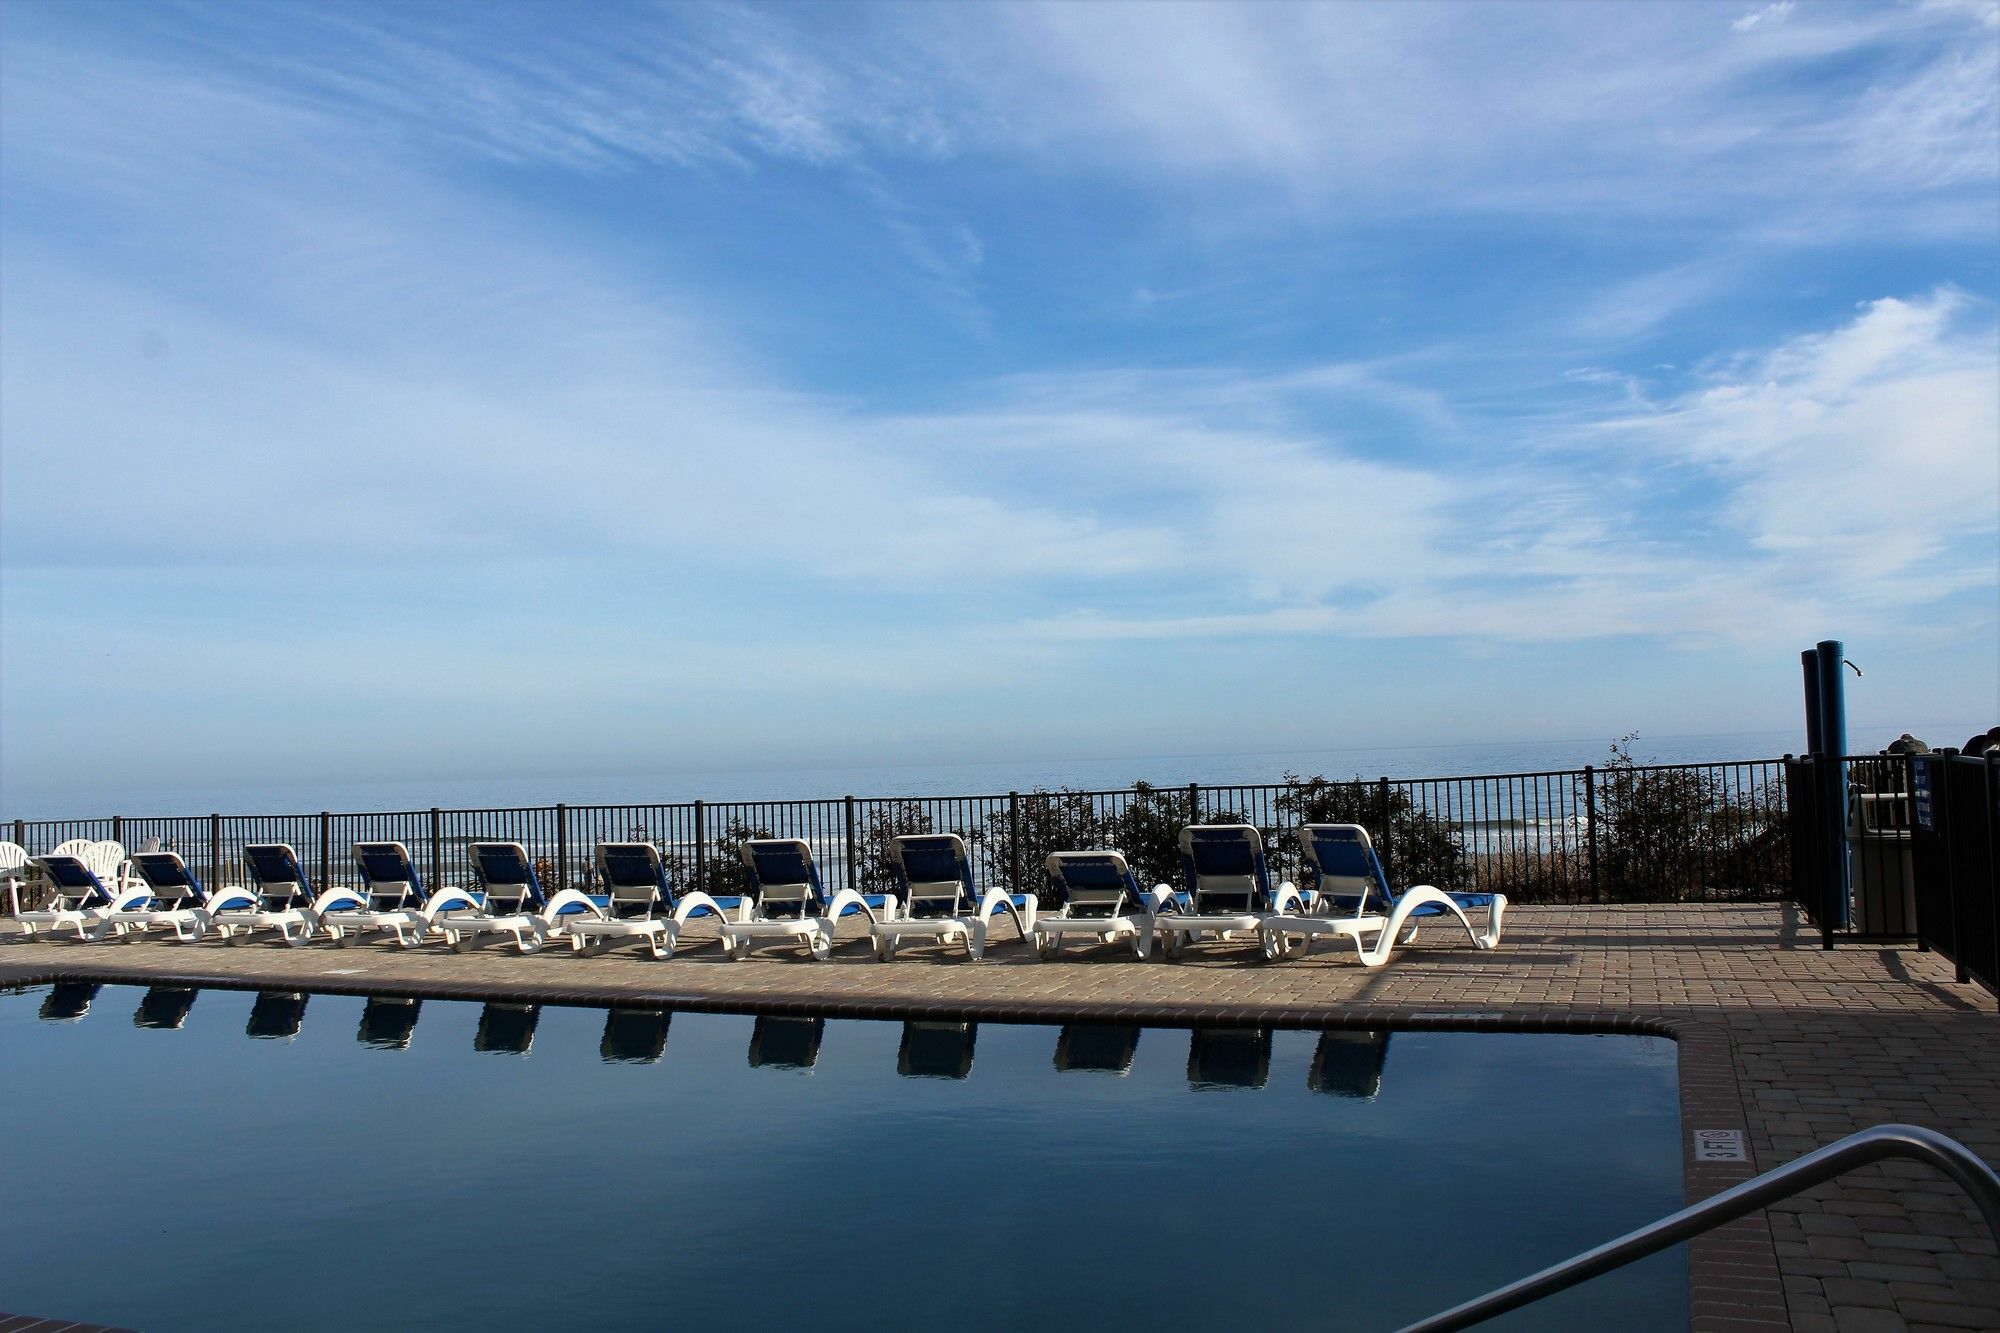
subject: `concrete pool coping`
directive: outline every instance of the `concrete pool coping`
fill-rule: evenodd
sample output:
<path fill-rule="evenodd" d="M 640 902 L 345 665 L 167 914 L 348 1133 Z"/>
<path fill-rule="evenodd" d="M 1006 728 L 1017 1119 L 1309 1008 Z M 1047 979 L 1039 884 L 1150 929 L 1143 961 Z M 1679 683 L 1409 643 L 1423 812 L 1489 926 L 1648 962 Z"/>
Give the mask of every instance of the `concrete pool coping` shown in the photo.
<path fill-rule="evenodd" d="M 1042 965 L 1010 943 L 976 966 L 947 951 L 917 949 L 880 965 L 847 933 L 831 963 L 796 963 L 779 954 L 726 964 L 698 937 L 675 959 L 657 963 L 624 950 L 601 957 L 395 949 L 386 946 L 50 945 L 11 939 L 0 953 L 0 985 L 62 980 L 723 1012 L 1032 1023 L 1113 1022 L 1138 1025 L 1618 1033 L 1664 1036 L 1677 1042 L 1685 1197 L 1695 1202 L 1867 1124 L 1903 1119 L 1942 1130 L 2000 1161 L 2000 1025 L 1984 992 L 1957 984 L 1935 955 L 1858 945 L 1823 954 L 1782 909 L 1767 905 L 1518 908 L 1499 950 L 1482 954 L 1438 931 L 1382 971 L 1368 972 L 1331 949 L 1306 962 L 1252 963 L 1241 950 L 1215 949 L 1177 964 L 1132 961 L 1116 948 Z M 1967 1203 L 1935 1188 L 1923 1168 L 1888 1165 L 1843 1180 L 1700 1237 L 1689 1245 L 1690 1311 L 1695 1329 L 2000 1327 L 2000 1265 Z M 1742 1133 L 1745 1161 L 1696 1160 L 1699 1130 Z"/>

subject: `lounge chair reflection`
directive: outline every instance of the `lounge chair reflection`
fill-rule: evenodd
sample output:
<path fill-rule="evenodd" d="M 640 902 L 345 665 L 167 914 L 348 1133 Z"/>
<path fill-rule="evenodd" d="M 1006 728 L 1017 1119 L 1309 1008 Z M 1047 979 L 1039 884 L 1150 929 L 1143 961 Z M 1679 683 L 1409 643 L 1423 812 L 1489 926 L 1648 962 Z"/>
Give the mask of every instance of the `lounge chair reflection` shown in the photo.
<path fill-rule="evenodd" d="M 1263 1088 L 1268 1080 L 1273 1037 L 1270 1029 L 1224 1028 L 1196 1028 L 1191 1031 L 1187 1076 L 1190 1086 L 1197 1089 Z"/>
<path fill-rule="evenodd" d="M 1371 1101 L 1380 1091 L 1391 1033 L 1385 1030 L 1328 1030 L 1321 1035 L 1308 1078 L 1308 1086 L 1312 1092 Z"/>
<path fill-rule="evenodd" d="M 670 1010 L 614 1007 L 607 1010 L 605 1026 L 600 1045 L 600 1057 L 604 1063 L 656 1063 L 663 1057 L 671 1016 Z"/>
<path fill-rule="evenodd" d="M 489 1002 L 482 1009 L 473 1047 L 477 1052 L 526 1055 L 530 1050 L 541 1010 L 540 1004 L 521 1004 Z"/>
<path fill-rule="evenodd" d="M 79 1022 L 88 1012 L 92 1002 L 102 987 L 101 983 L 69 981 L 61 981 L 53 984 L 49 993 L 44 999 L 39 1010 L 39 1018 L 44 1021 L 59 1022 Z"/>
<path fill-rule="evenodd" d="M 961 1080 L 968 1077 L 973 1061 L 978 1024 L 926 1021 L 910 1021 L 903 1024 L 898 1056 L 898 1072 L 900 1076 Z"/>
<path fill-rule="evenodd" d="M 825 1019 L 772 1016 L 755 1017 L 747 1060 L 752 1067 L 811 1070 L 816 1063 L 825 1027 Z"/>
<path fill-rule="evenodd" d="M 255 998 L 246 1026 L 246 1035 L 254 1039 L 275 1040 L 289 1040 L 300 1033 L 309 995 L 298 992 L 260 992 Z"/>
<path fill-rule="evenodd" d="M 1069 1024 L 1060 1029 L 1053 1065 L 1059 1072 L 1107 1072 L 1122 1076 L 1130 1072 L 1142 1028 L 1134 1026 L 1091 1024 Z"/>
<path fill-rule="evenodd" d="M 405 1050 L 409 1047 L 421 1010 L 421 1000 L 384 996 L 373 996 L 366 999 L 356 1039 L 365 1045 L 381 1049 Z"/>
<path fill-rule="evenodd" d="M 156 986 L 146 990 L 134 1014 L 134 1026 L 147 1029 L 177 1030 L 182 1027 L 199 993 L 194 988 L 167 986 Z"/>

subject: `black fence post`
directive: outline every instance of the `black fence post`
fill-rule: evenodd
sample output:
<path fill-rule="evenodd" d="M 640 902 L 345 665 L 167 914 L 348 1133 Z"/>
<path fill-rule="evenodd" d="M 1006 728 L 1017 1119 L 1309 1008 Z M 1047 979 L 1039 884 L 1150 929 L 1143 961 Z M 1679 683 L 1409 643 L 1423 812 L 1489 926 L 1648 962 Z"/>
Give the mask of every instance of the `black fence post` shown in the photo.
<path fill-rule="evenodd" d="M 114 815 L 111 820 L 112 830 L 112 841 L 123 844 L 123 817 Z"/>
<path fill-rule="evenodd" d="M 319 840 L 320 844 L 319 865 L 319 888 L 323 892 L 330 887 L 331 863 L 331 813 L 323 810 L 320 820 Z M 439 885 L 435 872 L 431 882 L 434 889 Z"/>
<path fill-rule="evenodd" d="M 1394 884 L 1392 836 L 1391 831 L 1389 781 L 1385 774 L 1377 778 L 1377 810 L 1379 841 L 1379 851 L 1384 873 Z"/>
<path fill-rule="evenodd" d="M 26 842 L 25 821 L 18 819 L 13 824 L 13 840 L 17 846 L 21 846 L 25 848 Z"/>
<path fill-rule="evenodd" d="M 1202 816 L 1198 783 L 1190 782 L 1187 787 L 1189 807 L 1189 823 L 1198 825 L 1202 822 Z"/>
<path fill-rule="evenodd" d="M 555 889 L 559 890 L 566 887 L 569 856 L 568 845 L 568 806 L 564 803 L 558 803 L 555 808 L 556 818 L 556 842 Z"/>
<path fill-rule="evenodd" d="M 222 887 L 221 882 L 221 817 L 218 813 L 210 815 L 210 827 L 209 886 L 213 889 Z"/>
<path fill-rule="evenodd" d="M 443 874 L 442 822 L 440 808 L 432 807 L 430 811 L 430 868 L 431 884 L 442 884 Z"/>
<path fill-rule="evenodd" d="M 858 855 L 855 799 L 851 794 L 843 798 L 845 834 L 845 856 L 844 860 L 845 886 L 858 892 L 861 884 L 857 859 Z"/>
<path fill-rule="evenodd" d="M 1989 896 L 1988 917 L 1992 935 L 1992 951 L 1988 956 L 1988 982 L 1993 986 L 1996 998 L 1996 1010 L 2000 1010 L 2000 860 L 1995 859 L 2000 850 L 2000 832 L 1996 832 L 1996 823 L 2000 823 L 2000 795 L 1996 795 L 1996 786 L 2000 786 L 2000 750 L 1990 749 L 1985 753 L 1983 794 L 1984 804 L 1980 819 L 1986 830 L 1988 882 L 1986 888 Z"/>
<path fill-rule="evenodd" d="M 1020 799 L 1018 791 L 1010 791 L 1008 798 L 1008 817 L 1010 854 L 1009 881 L 1009 893 L 1022 893 L 1022 861 Z"/>
<path fill-rule="evenodd" d="M 1589 887 L 1592 903 L 1604 902 L 1599 873 L 1598 850 L 1598 822 L 1595 765 L 1586 765 L 1584 776 L 1586 811 L 1586 860 Z"/>
<path fill-rule="evenodd" d="M 1830 835 L 1824 826 L 1828 818 L 1830 794 L 1833 786 L 1830 776 L 1831 767 L 1822 755 L 1813 764 L 1813 789 L 1815 816 L 1818 823 L 1816 842 L 1818 846 L 1816 864 L 1820 895 L 1820 917 L 1823 951 L 1832 951 L 1835 899 L 1835 867 L 1830 858 Z M 1845 835 L 1843 831 L 1832 836 Z"/>
<path fill-rule="evenodd" d="M 707 892 L 707 839 L 706 835 L 705 802 L 701 799 L 695 799 L 693 810 L 695 846 L 695 888 Z"/>

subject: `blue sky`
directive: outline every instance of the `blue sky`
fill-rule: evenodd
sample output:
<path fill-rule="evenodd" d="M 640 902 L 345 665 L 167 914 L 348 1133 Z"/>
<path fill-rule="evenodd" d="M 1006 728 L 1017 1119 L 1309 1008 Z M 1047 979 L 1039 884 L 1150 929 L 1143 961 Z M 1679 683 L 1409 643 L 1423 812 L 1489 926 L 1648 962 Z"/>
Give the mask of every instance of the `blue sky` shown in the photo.
<path fill-rule="evenodd" d="M 2000 8 L 1990 3 L 1214 6 L 78 5 L 9 0 L 0 29 L 0 798 L 17 807 L 102 780 L 158 790 L 315 773 L 343 781 L 1249 750 L 1773 728 L 1795 720 L 1798 648 L 1837 635 L 1867 668 L 1854 716 L 1881 725 L 1981 722 L 2000 713 Z"/>

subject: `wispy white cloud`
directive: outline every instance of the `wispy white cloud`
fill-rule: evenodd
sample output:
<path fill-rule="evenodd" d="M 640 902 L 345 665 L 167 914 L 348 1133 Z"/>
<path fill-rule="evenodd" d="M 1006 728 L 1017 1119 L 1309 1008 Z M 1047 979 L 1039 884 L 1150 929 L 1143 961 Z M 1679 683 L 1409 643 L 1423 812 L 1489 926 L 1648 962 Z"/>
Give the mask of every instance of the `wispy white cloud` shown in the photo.
<path fill-rule="evenodd" d="M 1733 31 L 1746 32 L 1758 27 L 1775 25 L 1784 22 L 1797 7 L 1796 0 L 1776 0 L 1774 2 L 1752 10 L 1733 21 L 1730 26 Z"/>

